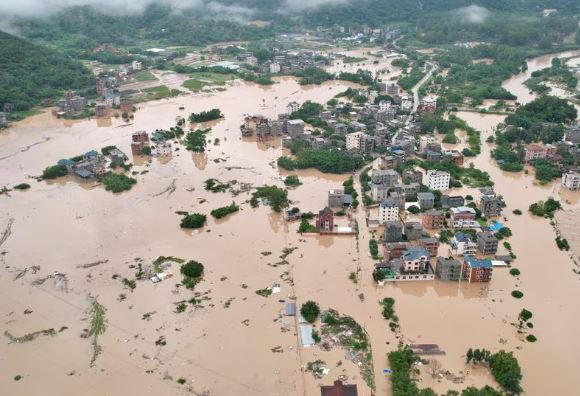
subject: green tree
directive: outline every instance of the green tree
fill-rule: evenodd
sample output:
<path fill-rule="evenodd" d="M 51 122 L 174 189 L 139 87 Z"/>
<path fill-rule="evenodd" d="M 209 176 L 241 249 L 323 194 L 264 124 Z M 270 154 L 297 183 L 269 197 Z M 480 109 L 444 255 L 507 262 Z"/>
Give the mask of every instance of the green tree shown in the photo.
<path fill-rule="evenodd" d="M 521 369 L 516 358 L 515 358 L 511 352 L 509 353 L 502 350 L 492 355 L 489 360 L 490 368 L 492 374 L 496 380 L 505 390 L 514 394 L 518 394 L 522 392 L 520 382 L 522 378 Z"/>
<path fill-rule="evenodd" d="M 182 219 L 180 224 L 181 228 L 195 229 L 200 228 L 204 226 L 206 221 L 206 215 L 201 214 L 197 213 L 192 213 L 194 214 L 189 214 L 187 215 L 183 218 Z"/>
<path fill-rule="evenodd" d="M 320 309 L 318 303 L 310 300 L 302 304 L 302 305 L 300 310 L 301 314 L 307 322 L 312 323 L 314 323 L 320 313 Z"/>
<path fill-rule="evenodd" d="M 181 274 L 191 278 L 197 278 L 201 276 L 203 274 L 204 268 L 203 264 L 194 260 L 192 260 L 182 265 L 180 270 Z"/>

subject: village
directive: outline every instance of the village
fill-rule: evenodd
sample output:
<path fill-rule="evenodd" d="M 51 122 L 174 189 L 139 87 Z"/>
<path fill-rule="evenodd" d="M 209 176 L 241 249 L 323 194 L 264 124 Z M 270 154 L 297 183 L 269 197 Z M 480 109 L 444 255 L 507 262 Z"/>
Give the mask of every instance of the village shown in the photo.
<path fill-rule="evenodd" d="M 40 308 L 53 301 L 67 318 L 82 315 L 82 322 L 67 325 L 84 336 L 57 335 L 53 338 L 63 349 L 68 341 L 88 350 L 88 337 L 103 379 L 125 369 L 132 381 L 143 379 L 155 394 L 171 391 L 181 394 L 252 394 L 373 395 L 391 392 L 393 368 L 387 354 L 410 350 L 418 358 L 412 362 L 412 381 L 443 394 L 471 387 L 500 386 L 485 364 L 465 363 L 465 353 L 473 347 L 515 351 L 525 369 L 537 373 L 537 354 L 551 351 L 545 344 L 561 346 L 550 323 L 558 315 L 573 317 L 575 306 L 536 314 L 532 327 L 521 321 L 523 289 L 528 309 L 561 303 L 557 300 L 545 302 L 536 290 L 545 284 L 544 269 L 533 267 L 534 255 L 554 256 L 553 276 L 566 285 L 565 301 L 573 300 L 572 253 L 554 244 L 553 217 L 534 219 L 527 208 L 556 196 L 567 210 L 575 207 L 580 189 L 580 125 L 577 120 L 541 126 L 546 130 L 562 127 L 562 137 L 553 142 L 508 140 L 525 129 L 504 121 L 524 103 L 496 115 L 443 102 L 432 85 L 441 65 L 428 60 L 420 67 L 423 76 L 406 88 L 397 82 L 416 66 L 401 66 L 401 60 L 413 62 L 392 43 L 403 35 L 402 28 L 349 28 L 336 25 L 303 34 L 284 34 L 262 52 L 243 43 L 211 45 L 199 51 L 151 48 L 111 70 L 98 60 L 90 63 L 97 81 L 93 92 L 68 91 L 46 111 L 8 129 L 1 158 L 15 160 L 3 174 L 13 185 L 25 178 L 37 181 L 21 202 L 16 202 L 21 191 L 5 190 L 12 218 L 1 239 L 3 261 L 11 275 L 1 280 L 11 294 L 33 284 L 29 305 Z M 18 234 L 25 226 L 40 231 L 44 223 L 30 213 L 40 213 L 65 229 L 39 243 L 41 247 L 61 261 L 37 260 L 47 278 L 33 279 L 38 269 L 28 266 L 37 259 L 28 249 L 29 234 Z M 87 336 L 98 300 L 107 306 L 108 328 L 99 341 Z M 84 357 L 81 352 L 65 362 L 73 387 L 82 386 L 81 369 L 73 370 Z M 72 285 L 69 305 L 53 298 L 65 292 L 51 285 L 64 276 Z M 77 234 L 87 237 L 61 255 L 55 250 Z M 435 117 L 453 126 L 450 134 L 429 127 Z M 124 56 L 130 54 L 103 43 L 94 51 Z M 551 179 L 538 181 L 538 166 L 550 166 Z M 520 166 L 517 176 L 505 172 L 506 163 Z M 18 332 L 30 331 L 16 312 Z M 0 124 L 7 125 L 10 106 L 0 116 Z M 82 310 L 89 290 L 92 311 Z M 201 219 L 199 224 L 183 226 L 189 217 Z M 537 386 L 542 380 L 527 374 L 525 379 Z M 37 156 L 39 143 L 48 149 Z M 63 200 L 50 206 L 56 195 Z M 492 330 L 480 328 L 484 320 Z M 255 367 L 246 363 L 254 355 Z"/>

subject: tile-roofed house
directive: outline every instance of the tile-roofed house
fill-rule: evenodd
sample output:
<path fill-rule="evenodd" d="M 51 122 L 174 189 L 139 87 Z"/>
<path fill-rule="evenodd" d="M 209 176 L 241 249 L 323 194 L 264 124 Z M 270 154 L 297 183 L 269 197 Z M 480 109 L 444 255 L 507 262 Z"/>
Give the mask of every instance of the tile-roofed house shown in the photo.
<path fill-rule="evenodd" d="M 344 385 L 341 380 L 336 380 L 332 386 L 321 386 L 320 390 L 321 392 L 321 396 L 358 396 L 357 386 L 355 384 L 349 385 Z"/>

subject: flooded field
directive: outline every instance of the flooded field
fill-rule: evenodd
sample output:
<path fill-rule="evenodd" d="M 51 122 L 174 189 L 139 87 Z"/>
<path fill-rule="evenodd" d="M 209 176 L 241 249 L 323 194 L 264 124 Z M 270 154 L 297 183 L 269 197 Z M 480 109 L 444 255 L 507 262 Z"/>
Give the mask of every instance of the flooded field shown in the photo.
<path fill-rule="evenodd" d="M 523 387 L 529 395 L 568 394 L 575 388 L 576 354 L 580 347 L 576 329 L 580 315 L 578 279 L 568 253 L 557 250 L 550 222 L 527 215 L 529 204 L 559 194 L 557 186 L 536 186 L 531 175 L 502 173 L 489 156 L 490 144 L 482 143 L 482 154 L 473 160 L 476 167 L 489 172 L 508 205 L 504 212 L 521 276 L 513 278 L 505 268 L 495 269 L 492 282 L 486 285 L 434 281 L 377 287 L 372 280 L 373 261 L 367 251 L 371 234 L 366 225 L 362 207 L 353 214 L 360 227 L 360 236 L 300 236 L 297 223 L 289 223 L 266 207 L 250 208 L 248 194 L 214 193 L 204 190 L 204 181 L 212 177 L 223 182 L 280 185 L 288 172 L 279 171 L 274 162 L 283 153 L 279 140 L 264 142 L 241 138 L 239 128 L 245 113 L 272 117 L 284 111 L 291 100 L 325 102 L 350 85 L 336 81 L 301 88 L 293 78 L 279 78 L 276 84 L 265 88 L 235 80 L 224 92 L 183 96 L 141 105 L 131 122 L 86 120 L 73 122 L 54 119 L 48 112 L 29 118 L 0 134 L 0 179 L 8 187 L 26 181 L 33 187 L 27 192 L 14 191 L 0 197 L 0 246 L 3 329 L 17 336 L 53 328 L 57 333 L 25 343 L 0 342 L 0 370 L 6 394 L 37 394 L 46 389 L 58 389 L 59 395 L 102 395 L 105 386 L 108 394 L 188 394 L 235 395 L 318 395 L 320 384 L 329 384 L 342 374 L 358 386 L 360 395 L 372 394 L 357 368 L 339 347 L 326 352 L 317 347 L 301 348 L 295 318 L 283 316 L 285 303 L 295 298 L 298 304 L 313 298 L 324 309 L 332 308 L 352 317 L 369 333 L 377 395 L 389 394 L 386 356 L 400 341 L 381 316 L 380 298 L 393 296 L 404 342 L 437 343 L 447 354 L 436 357 L 444 369 L 465 378 L 461 384 L 423 374 L 420 387 L 432 386 L 437 392 L 494 383 L 487 372 L 464 365 L 468 347 L 515 351 L 523 370 Z M 175 117 L 216 107 L 221 109 L 226 118 L 213 123 L 206 152 L 193 154 L 181 148 L 165 160 L 133 158 L 138 182 L 128 193 L 112 194 L 100 186 L 67 177 L 44 183 L 30 178 L 58 160 L 113 144 L 129 154 L 132 132 L 174 126 Z M 160 255 L 200 261 L 205 265 L 205 276 L 193 292 L 180 286 L 179 264 L 172 265 L 173 277 L 154 285 L 148 280 L 138 281 L 134 290 L 123 286 L 122 278 L 133 279 L 141 264 L 147 268 Z M 326 205 L 328 189 L 339 187 L 349 175 L 326 175 L 312 170 L 295 172 L 304 184 L 288 192 L 291 200 L 304 211 L 318 211 Z M 178 211 L 208 213 L 233 201 L 242 207 L 240 212 L 218 221 L 209 216 L 207 226 L 194 232 L 180 229 Z M 102 349 L 91 368 L 92 340 L 80 337 L 90 326 L 90 295 L 105 307 L 106 329 L 98 341 Z M 512 324 L 523 307 L 533 312 L 535 344 L 525 343 Z M 459 113 L 470 125 L 482 131 L 483 143 L 503 116 Z M 318 380 L 301 368 L 318 359 L 325 361 L 331 373 Z M 280 283 L 280 293 L 263 298 L 254 291 Z M 175 313 L 180 302 L 197 299 L 181 313 Z M 520 301 L 509 296 L 515 288 L 525 293 Z M 577 199 L 569 197 L 566 209 L 577 208 Z M 351 272 L 358 273 L 357 284 L 348 278 Z M 513 209 L 522 209 L 523 216 L 512 215 Z"/>

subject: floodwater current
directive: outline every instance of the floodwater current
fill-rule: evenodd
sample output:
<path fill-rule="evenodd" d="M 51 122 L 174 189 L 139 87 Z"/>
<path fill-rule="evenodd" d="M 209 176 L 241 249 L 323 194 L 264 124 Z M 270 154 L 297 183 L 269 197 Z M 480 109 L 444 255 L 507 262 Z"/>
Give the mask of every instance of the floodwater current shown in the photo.
<path fill-rule="evenodd" d="M 447 354 L 437 357 L 443 368 L 466 379 L 460 385 L 444 379 L 434 379 L 422 369 L 420 387 L 430 386 L 439 392 L 494 383 L 487 371 L 464 365 L 466 350 L 471 347 L 514 351 L 523 368 L 523 387 L 528 395 L 571 394 L 575 386 L 575 362 L 580 343 L 577 334 L 580 292 L 569 254 L 557 250 L 549 221 L 530 217 L 526 209 L 532 202 L 559 194 L 558 185 L 538 186 L 531 175 L 502 173 L 489 156 L 490 144 L 482 143 L 482 154 L 472 161 L 477 167 L 490 173 L 498 192 L 506 198 L 505 218 L 514 235 L 510 239 L 522 275 L 514 279 L 505 268 L 495 269 L 492 282 L 480 285 L 437 281 L 376 286 L 371 277 L 374 262 L 368 254 L 369 232 L 362 207 L 353 214 L 360 227 L 360 236 L 300 236 L 297 223 L 289 223 L 266 207 L 250 208 L 249 194 L 213 193 L 204 190 L 203 181 L 212 177 L 224 182 L 282 186 L 286 174 L 297 174 L 304 184 L 289 192 L 290 200 L 303 211 L 318 211 L 326 205 L 328 189 L 338 188 L 349 175 L 328 175 L 312 170 L 289 172 L 279 170 L 274 162 L 283 152 L 279 141 L 261 142 L 240 136 L 239 126 L 245 114 L 261 114 L 272 117 L 285 111 L 287 102 L 311 100 L 323 103 L 351 85 L 335 81 L 312 87 L 301 87 L 293 78 L 282 78 L 269 88 L 234 80 L 224 92 L 186 95 L 141 105 L 129 124 L 119 119 L 71 121 L 55 119 L 47 112 L 31 117 L 0 133 L 0 179 L 7 187 L 26 181 L 33 187 L 27 192 L 14 191 L 0 197 L 0 232 L 11 223 L 6 239 L 1 241 L 0 300 L 3 328 L 15 337 L 52 327 L 58 334 L 23 343 L 0 342 L 0 370 L 6 394 L 99 395 L 146 394 L 194 394 L 228 395 L 317 395 L 320 384 L 329 384 L 342 374 L 358 386 L 360 395 L 372 394 L 358 370 L 341 349 L 300 348 L 294 317 L 283 316 L 285 302 L 316 300 L 323 309 L 332 308 L 355 319 L 370 335 L 377 395 L 390 393 L 386 355 L 400 342 L 381 315 L 380 298 L 393 296 L 404 342 L 437 343 Z M 99 185 L 66 177 L 48 182 L 29 179 L 58 160 L 112 144 L 129 153 L 132 132 L 173 126 L 176 117 L 217 107 L 226 117 L 213 123 L 206 152 L 192 154 L 182 148 L 165 159 L 132 158 L 138 182 L 128 193 L 112 194 Z M 134 279 L 140 260 L 147 266 L 160 255 L 200 261 L 205 265 L 205 276 L 193 292 L 177 286 L 181 277 L 178 265 L 171 266 L 175 276 L 157 284 L 139 280 L 134 290 L 123 287 L 122 278 Z M 106 308 L 106 331 L 97 340 L 102 349 L 93 368 L 89 365 L 92 352 L 91 340 L 80 336 L 89 326 L 89 293 Z M 483 142 L 503 116 L 462 112 L 458 115 L 481 132 Z M 526 343 L 512 324 L 523 307 L 532 311 L 536 343 Z M 207 226 L 195 232 L 180 230 L 178 210 L 209 214 Z M 331 372 L 321 380 L 302 370 L 308 362 L 323 359 Z M 216 221 L 208 212 L 233 202 L 241 206 L 240 212 Z M 265 298 L 254 291 L 280 283 L 282 292 Z M 194 297 L 198 303 L 177 314 L 177 305 Z M 505 84 L 519 94 L 525 90 L 515 77 Z M 515 288 L 525 293 L 520 301 L 510 296 Z M 566 208 L 577 207 L 577 198 L 570 195 Z M 285 261 L 280 256 L 285 248 L 295 248 Z M 349 273 L 358 271 L 358 283 L 349 280 Z M 382 59 L 376 70 L 391 67 Z M 513 209 L 522 209 L 523 216 L 512 215 Z M 57 271 L 67 278 L 52 276 Z"/>

